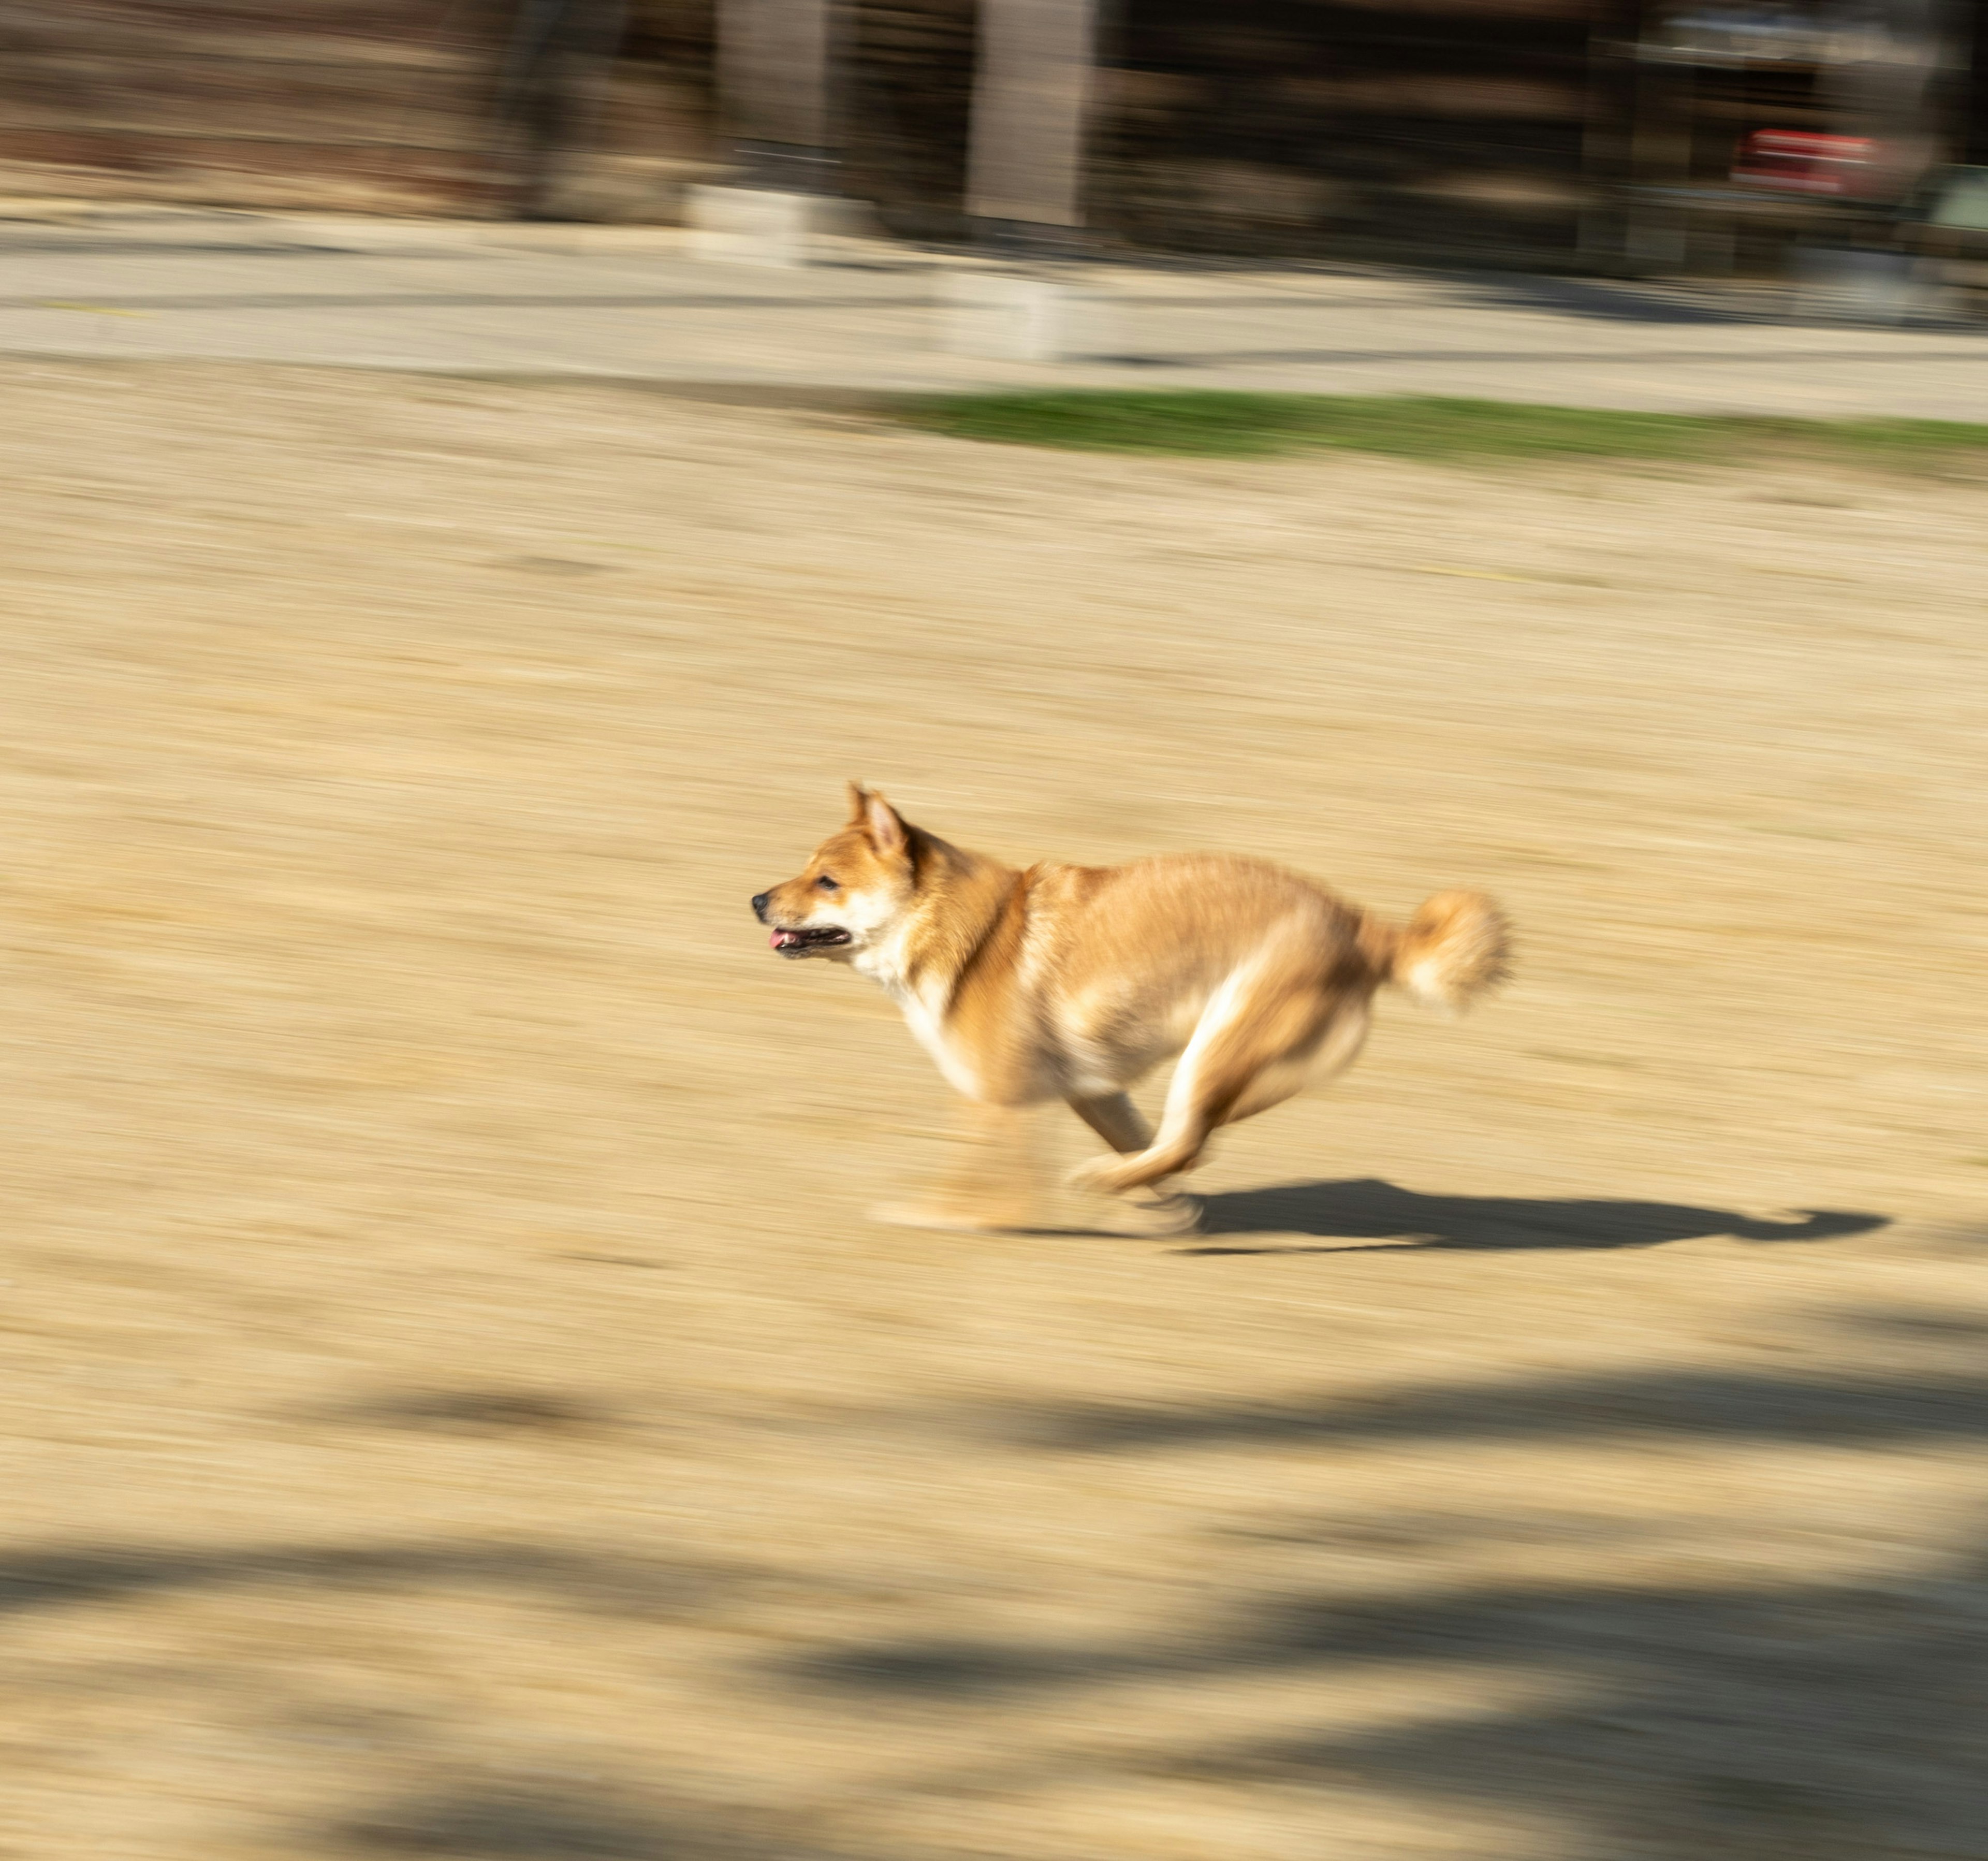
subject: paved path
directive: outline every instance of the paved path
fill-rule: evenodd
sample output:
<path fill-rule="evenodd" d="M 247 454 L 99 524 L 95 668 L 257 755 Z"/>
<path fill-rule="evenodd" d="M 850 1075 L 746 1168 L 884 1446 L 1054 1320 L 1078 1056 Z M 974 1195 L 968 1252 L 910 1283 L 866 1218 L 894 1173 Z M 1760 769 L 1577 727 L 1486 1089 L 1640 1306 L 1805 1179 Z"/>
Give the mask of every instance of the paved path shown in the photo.
<path fill-rule="evenodd" d="M 158 212 L 63 223 L 0 218 L 0 353 L 126 358 L 220 358 L 441 371 L 587 374 L 735 390 L 917 391 L 1057 384 L 1232 387 L 1354 393 L 1429 392 L 1625 408 L 1832 415 L 1899 414 L 1988 421 L 1988 324 L 1902 329 L 1801 320 L 1770 289 L 1712 290 L 1496 274 L 1436 274 L 1354 267 L 1266 269 L 1095 265 L 1073 273 L 1105 301 L 1097 354 L 1051 367 L 960 357 L 941 348 L 945 281 L 960 261 L 878 242 L 832 241 L 827 262 L 789 271 L 702 262 L 666 229 L 520 228 Z"/>

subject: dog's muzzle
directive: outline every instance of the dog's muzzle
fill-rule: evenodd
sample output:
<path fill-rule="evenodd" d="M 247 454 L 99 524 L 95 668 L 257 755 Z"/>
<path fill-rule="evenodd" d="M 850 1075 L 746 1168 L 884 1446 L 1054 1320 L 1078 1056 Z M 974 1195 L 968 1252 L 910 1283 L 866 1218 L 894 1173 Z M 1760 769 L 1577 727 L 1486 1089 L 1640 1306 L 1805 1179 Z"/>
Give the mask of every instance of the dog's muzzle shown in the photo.
<path fill-rule="evenodd" d="M 852 942 L 850 932 L 840 927 L 823 926 L 790 929 L 775 927 L 769 938 L 769 946 L 776 952 L 788 955 L 803 954 L 810 950 L 844 946 Z"/>

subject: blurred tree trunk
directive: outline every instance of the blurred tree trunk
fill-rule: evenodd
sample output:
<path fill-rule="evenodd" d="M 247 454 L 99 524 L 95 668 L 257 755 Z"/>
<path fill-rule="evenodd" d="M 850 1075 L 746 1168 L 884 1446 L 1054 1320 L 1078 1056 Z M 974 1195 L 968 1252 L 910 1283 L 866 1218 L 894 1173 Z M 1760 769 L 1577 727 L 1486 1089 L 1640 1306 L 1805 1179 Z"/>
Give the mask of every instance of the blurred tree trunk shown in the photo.
<path fill-rule="evenodd" d="M 586 147 L 625 23 L 625 0 L 520 0 L 501 76 L 496 113 L 498 129 L 516 178 L 520 218 L 558 217 L 558 198 L 568 161 Z"/>

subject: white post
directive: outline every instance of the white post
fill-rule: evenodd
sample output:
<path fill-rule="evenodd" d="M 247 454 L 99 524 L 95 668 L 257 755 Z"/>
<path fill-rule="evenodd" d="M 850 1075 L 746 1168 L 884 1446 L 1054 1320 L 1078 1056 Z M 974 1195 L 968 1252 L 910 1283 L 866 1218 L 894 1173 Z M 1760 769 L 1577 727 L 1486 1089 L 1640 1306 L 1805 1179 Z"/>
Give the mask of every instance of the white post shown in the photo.
<path fill-rule="evenodd" d="M 1085 128 L 1093 83 L 1097 0 L 979 0 L 979 32 L 969 141 L 966 212 L 979 229 L 1019 258 L 1073 253 L 1082 222 Z M 1049 364 L 1107 350 L 1108 312 L 1100 297 L 1064 279 L 1035 272 L 964 272 L 948 281 L 939 340 L 956 353 Z"/>
<path fill-rule="evenodd" d="M 1050 228 L 1073 228 L 1082 224 L 1083 144 L 1092 84 L 1097 0 L 980 0 L 979 36 L 970 136 L 967 211 L 975 220 Z"/>
<path fill-rule="evenodd" d="M 827 99 L 832 0 L 720 0 L 718 22 L 718 97 L 728 134 L 749 152 L 781 151 L 799 161 L 823 159 L 830 140 Z"/>
<path fill-rule="evenodd" d="M 829 83 L 834 0 L 719 0 L 717 25 L 718 100 L 723 130 L 730 140 L 739 176 L 728 184 L 690 189 L 687 216 L 698 252 L 705 258 L 749 264 L 793 266 L 806 262 L 813 235 L 822 223 L 821 197 L 833 191 Z"/>

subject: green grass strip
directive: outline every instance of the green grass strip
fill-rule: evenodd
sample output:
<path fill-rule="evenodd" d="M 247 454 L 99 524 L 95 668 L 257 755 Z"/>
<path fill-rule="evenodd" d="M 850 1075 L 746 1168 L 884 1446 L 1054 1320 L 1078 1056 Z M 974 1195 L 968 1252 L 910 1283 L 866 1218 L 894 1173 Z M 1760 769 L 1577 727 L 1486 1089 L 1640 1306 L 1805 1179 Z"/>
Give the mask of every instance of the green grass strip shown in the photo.
<path fill-rule="evenodd" d="M 928 431 L 989 442 L 1079 450 L 1212 457 L 1262 456 L 1334 448 L 1429 461 L 1585 457 L 1664 460 L 1715 460 L 1767 452 L 1822 456 L 1896 468 L 1929 469 L 1988 453 L 1988 426 L 1925 420 L 1827 421 L 1666 414 L 1437 397 L 1346 397 L 1214 391 L 1068 391 L 911 398 L 898 406 L 898 418 Z"/>

